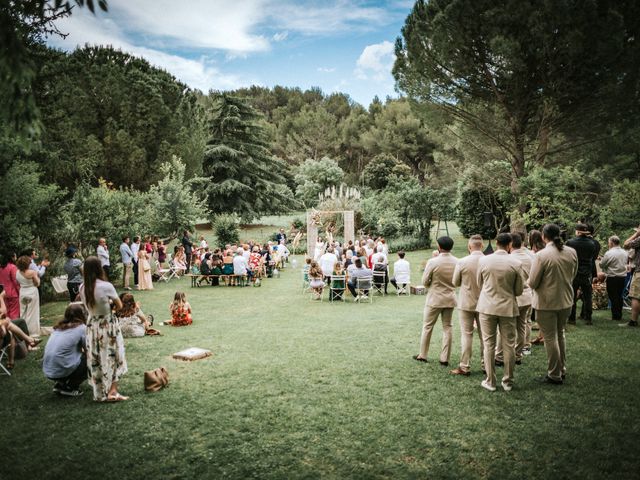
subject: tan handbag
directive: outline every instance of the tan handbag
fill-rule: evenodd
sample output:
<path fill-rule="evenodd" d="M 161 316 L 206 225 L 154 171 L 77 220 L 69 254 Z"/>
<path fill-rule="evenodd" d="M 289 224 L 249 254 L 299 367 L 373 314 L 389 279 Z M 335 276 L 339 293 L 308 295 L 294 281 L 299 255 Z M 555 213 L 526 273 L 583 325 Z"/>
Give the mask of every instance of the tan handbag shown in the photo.
<path fill-rule="evenodd" d="M 160 390 L 168 385 L 169 381 L 168 372 L 163 366 L 154 370 L 144 372 L 144 387 L 146 391 L 151 392 L 155 392 Z"/>

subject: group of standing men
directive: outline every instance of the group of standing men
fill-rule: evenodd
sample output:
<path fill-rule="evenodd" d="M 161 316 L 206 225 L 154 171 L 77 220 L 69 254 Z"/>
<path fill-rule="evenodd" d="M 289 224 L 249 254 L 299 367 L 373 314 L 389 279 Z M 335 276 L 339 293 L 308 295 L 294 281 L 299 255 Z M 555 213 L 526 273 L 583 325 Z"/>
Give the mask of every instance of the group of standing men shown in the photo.
<path fill-rule="evenodd" d="M 502 233 L 497 236 L 497 249 L 494 254 L 485 256 L 482 252 L 483 244 L 481 236 L 472 236 L 468 243 L 469 255 L 459 260 L 452 255 L 453 240 L 447 236 L 437 239 L 438 251 L 427 263 L 423 276 L 423 283 L 428 289 L 419 354 L 413 357 L 416 361 L 426 362 L 433 328 L 440 316 L 443 324 L 443 338 L 440 360 L 441 365 L 448 366 L 451 346 L 451 324 L 454 307 L 458 308 L 462 334 L 462 353 L 459 366 L 450 372 L 455 375 L 469 376 L 474 324 L 481 339 L 482 368 L 487 374 L 480 386 L 490 391 L 496 391 L 495 364 L 504 364 L 504 372 L 501 384 L 505 392 L 513 388 L 515 365 L 520 363 L 529 334 L 527 326 L 530 322 L 532 307 L 536 312 L 536 319 L 543 335 L 548 361 L 547 374 L 540 379 L 544 383 L 558 385 L 563 383 L 566 373 L 565 327 L 568 320 L 575 317 L 575 288 L 583 289 L 583 302 L 590 302 L 588 295 L 593 264 L 587 264 L 582 251 L 592 252 L 595 248 L 588 237 L 575 239 L 564 245 L 558 225 L 548 224 L 543 228 L 542 235 L 545 246 L 535 253 L 523 247 L 523 240 L 519 234 Z M 581 271 L 585 273 L 589 272 L 589 286 L 581 277 Z M 585 320 L 591 321 L 590 303 L 585 312 Z M 457 301 L 455 294 L 456 287 L 461 287 Z"/>

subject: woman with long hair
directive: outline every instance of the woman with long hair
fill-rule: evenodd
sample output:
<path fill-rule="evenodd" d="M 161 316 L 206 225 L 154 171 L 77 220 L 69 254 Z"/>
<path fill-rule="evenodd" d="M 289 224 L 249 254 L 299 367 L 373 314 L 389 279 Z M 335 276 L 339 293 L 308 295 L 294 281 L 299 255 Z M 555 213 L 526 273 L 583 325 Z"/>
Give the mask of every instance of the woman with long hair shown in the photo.
<path fill-rule="evenodd" d="M 118 392 L 118 381 L 128 371 L 125 356 L 124 342 L 119 321 L 112 311 L 112 305 L 118 309 L 122 308 L 122 304 L 113 285 L 107 281 L 99 259 L 93 256 L 85 260 L 83 276 L 84 282 L 80 290 L 81 300 L 86 309 L 88 314 L 86 338 L 86 350 L 89 381 L 93 388 L 94 400 L 102 402 L 115 402 L 129 399 Z"/>
<path fill-rule="evenodd" d="M 554 224 L 546 224 L 541 232 L 546 246 L 537 253 L 530 272 L 529 284 L 533 291 L 532 307 L 536 309 L 537 320 L 543 335 L 548 361 L 547 375 L 541 379 L 544 383 L 555 384 L 562 384 L 566 373 L 565 327 L 570 314 L 573 303 L 573 280 L 577 271 L 578 263 L 576 251 L 569 247 L 565 247 L 560 236 L 560 228 Z"/>
<path fill-rule="evenodd" d="M 171 325 L 176 327 L 183 326 L 187 326 L 192 324 L 192 316 L 191 307 L 186 298 L 186 294 L 183 292 L 175 292 L 174 299 L 169 305 L 169 309 L 171 314 L 171 320 L 163 322 L 166 325 Z"/>
<path fill-rule="evenodd" d="M 325 285 L 324 280 L 324 276 L 319 264 L 315 260 L 310 263 L 310 267 L 308 273 L 309 282 L 309 286 L 314 293 L 314 300 L 321 300 L 323 290 Z"/>
<path fill-rule="evenodd" d="M 138 252 L 138 290 L 154 290 L 152 279 L 151 266 L 150 259 L 150 255 L 145 248 L 141 248 Z"/>
<path fill-rule="evenodd" d="M 11 253 L 9 254 L 3 254 L 0 263 L 0 284 L 4 285 L 5 298 L 5 302 L 7 310 L 6 317 L 12 320 L 16 319 L 20 317 L 20 300 L 19 298 L 20 286 L 16 278 L 16 274 L 18 270 L 15 264 L 16 262 L 16 253 Z"/>
<path fill-rule="evenodd" d="M 40 284 L 40 279 L 37 272 L 29 268 L 32 260 L 29 256 L 24 255 L 19 257 L 16 263 L 18 270 L 16 274 L 16 278 L 20 286 L 20 292 L 19 296 L 20 302 L 20 316 L 26 321 L 30 336 L 40 336 L 40 301 L 38 288 Z"/>

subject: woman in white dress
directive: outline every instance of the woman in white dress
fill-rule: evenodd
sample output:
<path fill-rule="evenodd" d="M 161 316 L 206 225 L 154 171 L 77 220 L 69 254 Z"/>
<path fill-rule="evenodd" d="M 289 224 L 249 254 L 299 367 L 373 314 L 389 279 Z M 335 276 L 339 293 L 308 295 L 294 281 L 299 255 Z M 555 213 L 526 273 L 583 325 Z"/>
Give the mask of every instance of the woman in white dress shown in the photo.
<path fill-rule="evenodd" d="M 317 261 L 324 254 L 325 248 L 325 244 L 322 240 L 322 237 L 318 237 L 315 247 L 314 256 L 314 260 Z"/>
<path fill-rule="evenodd" d="M 140 249 L 138 253 L 138 281 L 139 279 L 138 288 L 140 290 L 150 290 L 154 289 L 152 281 L 152 277 L 150 260 L 150 256 L 144 249 Z"/>
<path fill-rule="evenodd" d="M 31 258 L 27 256 L 21 256 L 16 263 L 18 270 L 16 273 L 16 279 L 20 286 L 19 301 L 20 299 L 20 316 L 26 321 L 30 336 L 40 336 L 40 312 L 38 287 L 41 283 L 37 272 L 28 268 L 31 263 Z"/>

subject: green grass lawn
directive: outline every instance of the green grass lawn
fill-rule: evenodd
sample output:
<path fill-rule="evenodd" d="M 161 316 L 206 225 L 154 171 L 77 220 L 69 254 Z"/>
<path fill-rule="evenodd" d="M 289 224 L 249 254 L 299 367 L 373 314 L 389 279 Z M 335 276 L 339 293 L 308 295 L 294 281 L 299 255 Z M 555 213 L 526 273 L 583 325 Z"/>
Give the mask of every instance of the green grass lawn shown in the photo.
<path fill-rule="evenodd" d="M 471 378 L 453 377 L 437 363 L 441 329 L 435 331 L 428 365 L 415 362 L 422 322 L 423 296 L 375 298 L 373 304 L 315 302 L 301 292 L 300 269 L 287 268 L 278 279 L 267 279 L 261 288 L 190 288 L 188 278 L 157 286 L 155 291 L 136 294 L 146 312 L 153 313 L 158 321 L 167 317 L 167 306 L 175 290 L 185 290 L 195 313 L 192 327 L 160 327 L 164 336 L 125 340 L 129 370 L 120 387 L 132 400 L 119 404 L 95 404 L 86 385 L 82 399 L 57 398 L 41 372 L 42 350 L 17 363 L 13 377 L 0 377 L 0 404 L 2 408 L 0 479 L 42 478 L 319 478 L 638 478 L 638 462 L 640 376 L 637 365 L 640 331 L 618 328 L 605 311 L 596 314 L 593 327 L 578 325 L 568 331 L 568 378 L 564 387 L 542 386 L 534 380 L 545 373 L 546 357 L 541 346 L 517 370 L 514 391 L 490 393 L 482 389 L 476 341 Z M 149 395 L 143 391 L 143 371 L 163 365 L 170 371 L 170 388 Z M 170 354 L 192 345 L 212 349 L 214 357 L 191 363 L 174 361 Z M 431 252 L 411 252 L 414 284 L 419 281 L 421 265 Z M 44 306 L 45 324 L 50 324 L 65 309 L 63 301 Z M 459 324 L 454 321 L 453 367 L 460 356 Z"/>

